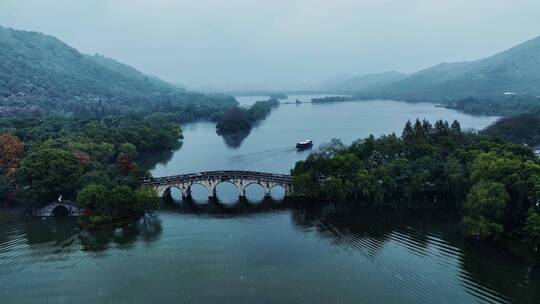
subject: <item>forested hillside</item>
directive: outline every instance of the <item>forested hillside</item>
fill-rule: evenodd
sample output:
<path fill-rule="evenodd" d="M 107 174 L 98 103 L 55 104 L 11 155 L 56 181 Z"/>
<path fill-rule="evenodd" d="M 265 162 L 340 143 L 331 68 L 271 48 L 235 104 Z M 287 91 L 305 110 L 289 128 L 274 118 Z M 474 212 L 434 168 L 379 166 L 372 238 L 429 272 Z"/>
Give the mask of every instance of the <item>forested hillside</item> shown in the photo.
<path fill-rule="evenodd" d="M 144 80 L 145 82 L 149 82 L 154 85 L 158 87 L 162 87 L 166 89 L 172 89 L 170 84 L 163 80 L 155 76 L 145 74 L 130 66 L 117 61 L 113 59 L 100 54 L 96 54 L 92 56 L 86 55 L 90 59 L 108 69 L 121 74 L 126 77 L 132 79 L 136 81 Z M 186 91 L 184 90 L 180 88 L 181 91 Z"/>
<path fill-rule="evenodd" d="M 40 33 L 23 31 L 0 27 L 0 117 L 11 116 L 52 114 L 61 115 L 73 115 L 83 117 L 100 117 L 113 114 L 122 114 L 132 112 L 155 112 L 167 107 L 166 112 L 175 112 L 186 106 L 211 107 L 228 107 L 236 104 L 234 98 L 226 96 L 211 96 L 186 91 L 176 86 L 171 85 L 155 77 L 146 75 L 131 67 L 100 55 L 90 56 L 83 54 L 57 39 Z"/>
<path fill-rule="evenodd" d="M 526 113 L 519 115 L 502 119 L 482 131 L 484 134 L 510 142 L 535 146 L 540 144 L 540 114 L 538 110 L 528 113 Z"/>

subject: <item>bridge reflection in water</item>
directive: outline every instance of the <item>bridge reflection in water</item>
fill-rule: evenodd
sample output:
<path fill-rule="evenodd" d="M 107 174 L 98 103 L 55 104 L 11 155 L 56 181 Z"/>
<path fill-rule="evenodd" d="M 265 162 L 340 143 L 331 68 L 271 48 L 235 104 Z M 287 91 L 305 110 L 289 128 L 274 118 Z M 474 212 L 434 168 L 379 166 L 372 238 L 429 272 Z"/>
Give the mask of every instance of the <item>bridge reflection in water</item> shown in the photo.
<path fill-rule="evenodd" d="M 272 189 L 277 187 L 284 188 L 286 198 L 292 194 L 292 178 L 290 175 L 248 171 L 226 170 L 221 171 L 209 171 L 148 179 L 143 181 L 141 184 L 154 187 L 160 197 L 170 197 L 171 189 L 176 188 L 182 193 L 182 199 L 190 199 L 193 185 L 202 185 L 208 192 L 208 198 L 212 199 L 216 197 L 217 186 L 223 183 L 230 183 L 237 187 L 240 199 L 246 198 L 246 190 L 248 186 L 255 184 L 261 186 L 264 191 L 266 199 L 270 197 Z"/>
<path fill-rule="evenodd" d="M 294 204 L 288 199 L 279 200 L 272 197 L 266 197 L 260 200 L 255 200 L 248 197 L 242 198 L 236 198 L 236 200 L 224 200 L 219 197 L 210 198 L 202 200 L 191 198 L 186 198 L 179 200 L 176 198 L 169 197 L 164 199 L 165 204 L 162 210 L 167 210 L 175 213 L 199 215 L 204 215 L 212 217 L 239 217 L 289 210 Z"/>

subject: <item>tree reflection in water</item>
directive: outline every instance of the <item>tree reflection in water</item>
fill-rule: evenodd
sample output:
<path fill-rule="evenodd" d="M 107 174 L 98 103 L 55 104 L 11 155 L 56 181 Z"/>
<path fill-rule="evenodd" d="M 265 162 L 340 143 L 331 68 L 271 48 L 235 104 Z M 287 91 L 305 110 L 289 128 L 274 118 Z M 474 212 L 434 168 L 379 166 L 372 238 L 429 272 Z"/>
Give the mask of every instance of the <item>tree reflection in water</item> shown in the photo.
<path fill-rule="evenodd" d="M 412 255 L 423 257 L 421 261 L 437 261 L 435 265 L 425 264 L 422 268 L 437 267 L 443 268 L 442 272 L 458 272 L 459 282 L 466 292 L 488 302 L 507 302 L 530 303 L 540 292 L 540 269 L 531 267 L 512 258 L 502 250 L 494 246 L 475 244 L 465 240 L 462 236 L 455 218 L 446 214 L 425 212 L 366 208 L 337 204 L 327 204 L 293 209 L 292 216 L 294 224 L 303 229 L 314 231 L 323 239 L 340 248 L 362 254 L 382 267 L 396 270 L 397 264 L 412 283 L 418 278 L 420 282 L 424 277 L 415 278 L 415 269 L 407 269 L 407 265 L 410 261 L 398 253 L 388 254 L 394 247 L 404 248 Z M 440 276 L 436 279 L 442 284 L 444 276 Z M 419 290 L 425 287 L 418 285 Z"/>
<path fill-rule="evenodd" d="M 183 141 L 179 141 L 173 149 L 167 150 L 163 150 L 141 153 L 137 159 L 137 163 L 142 169 L 151 171 L 159 164 L 166 164 L 171 161 L 172 157 L 173 157 L 174 153 L 181 149 L 183 145 Z"/>
<path fill-rule="evenodd" d="M 21 223 L 22 224 L 25 234 L 20 236 L 25 238 L 29 248 L 35 256 L 48 255 L 52 252 L 61 253 L 69 253 L 78 250 L 76 244 L 77 236 L 80 230 L 77 224 L 76 218 L 50 218 L 36 219 L 32 218 Z"/>
<path fill-rule="evenodd" d="M 238 148 L 240 147 L 245 138 L 247 138 L 251 132 L 251 130 L 245 130 L 247 131 L 242 131 L 231 133 L 221 134 L 217 134 L 221 136 L 222 136 L 224 142 L 228 148 L 234 148 L 232 149 Z"/>
<path fill-rule="evenodd" d="M 232 221 L 234 225 L 259 224 L 257 215 L 279 213 L 278 218 L 290 216 L 291 226 L 301 234 L 315 235 L 319 240 L 349 254 L 355 260 L 369 260 L 364 270 L 369 271 L 391 287 L 413 290 L 418 302 L 441 302 L 444 296 L 430 291 L 436 290 L 440 292 L 448 291 L 450 295 L 457 290 L 462 290 L 478 299 L 483 299 L 487 302 L 508 302 L 533 303 L 540 293 L 540 271 L 514 260 L 499 249 L 487 246 L 482 247 L 464 240 L 454 218 L 446 214 L 415 211 L 411 212 L 400 210 L 365 208 L 348 204 L 298 204 L 268 200 L 255 204 L 240 199 L 236 204 L 226 206 L 217 201 L 211 201 L 206 204 L 194 204 L 187 201 L 177 206 L 170 205 L 160 212 L 164 221 L 183 221 L 186 215 L 198 217 L 212 225 L 213 218 L 221 219 L 239 217 L 242 221 Z M 107 228 L 96 230 L 85 230 L 78 227 L 75 219 L 36 219 L 7 223 L 0 233 L 0 275 L 17 272 L 29 264 L 37 262 L 52 262 L 69 259 L 83 254 L 95 257 L 106 255 L 109 250 L 127 250 L 142 244 L 146 246 L 158 246 L 162 235 L 166 235 L 158 216 L 149 216 L 119 228 Z M 240 226 L 249 230 L 251 226 Z M 278 221 L 279 225 L 283 225 L 284 221 Z"/>
<path fill-rule="evenodd" d="M 38 255 L 42 254 L 47 255 L 52 252 L 66 254 L 80 249 L 90 252 L 102 252 L 110 248 L 114 245 L 116 248 L 127 249 L 132 248 L 137 241 L 141 241 L 149 244 L 157 240 L 162 232 L 161 222 L 158 216 L 154 215 L 148 215 L 118 228 L 110 227 L 92 230 L 85 230 L 78 227 L 76 219 L 70 218 L 60 219 L 56 218 L 40 219 L 34 219 L 24 223 L 25 235 L 26 241 L 34 254 Z M 45 247 L 47 250 L 42 251 Z"/>
<path fill-rule="evenodd" d="M 305 229 L 314 229 L 321 238 L 343 249 L 359 251 L 369 257 L 375 257 L 389 240 L 398 240 L 402 245 L 420 255 L 424 254 L 428 244 L 427 235 L 418 231 L 425 229 L 427 224 L 425 220 L 429 215 L 420 215 L 416 213 L 411 218 L 412 212 L 394 210 L 386 208 L 363 208 L 342 204 L 327 204 L 323 205 L 312 205 L 306 208 L 293 208 L 292 218 L 296 225 Z"/>
<path fill-rule="evenodd" d="M 124 249 L 131 249 L 139 241 L 149 244 L 158 240 L 162 232 L 161 221 L 157 215 L 147 215 L 138 220 L 118 228 L 105 228 L 97 230 L 85 230 L 80 233 L 79 238 L 83 251 L 99 252 L 103 252 L 110 248 L 114 245 L 115 248 Z"/>

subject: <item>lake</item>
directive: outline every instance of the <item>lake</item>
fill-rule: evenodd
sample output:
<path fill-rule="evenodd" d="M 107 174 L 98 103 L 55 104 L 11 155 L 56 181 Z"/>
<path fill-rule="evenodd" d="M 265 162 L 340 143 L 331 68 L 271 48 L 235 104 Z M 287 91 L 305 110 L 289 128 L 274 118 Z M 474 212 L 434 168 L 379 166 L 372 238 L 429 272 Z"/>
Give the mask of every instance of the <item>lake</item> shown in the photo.
<path fill-rule="evenodd" d="M 540 303 L 540 271 L 518 262 L 494 248 L 477 246 L 462 239 L 453 215 L 437 213 L 376 210 L 329 202 L 325 204 L 291 204 L 281 200 L 283 193 L 275 189 L 272 201 L 262 201 L 262 190 L 255 185 L 247 191 L 248 202 L 238 202 L 235 187 L 225 182 L 218 187 L 219 202 L 208 203 L 205 189 L 197 187 L 193 189 L 194 202 L 182 202 L 179 193 L 173 193 L 174 201 L 158 213 L 123 228 L 86 231 L 79 229 L 71 219 L 29 219 L 22 221 L 6 216 L 0 220 L 0 303 L 296 303 Z M 214 123 L 196 123 L 183 126 L 185 139 L 179 149 L 146 156 L 141 165 L 150 167 L 154 176 L 159 176 L 217 169 L 240 169 L 286 173 L 293 167 L 295 162 L 307 158 L 309 151 L 297 152 L 294 143 L 305 138 L 314 139 L 315 147 L 336 137 L 347 143 L 372 134 L 376 136 L 393 132 L 399 134 L 407 119 L 458 119 L 463 128 L 482 129 L 496 118 L 471 116 L 428 104 L 416 104 L 388 101 L 359 101 L 327 104 L 282 105 L 249 133 L 225 139 L 216 134 Z M 246 106 L 265 97 L 243 97 L 239 101 Z M 289 96 L 290 100 L 308 101 L 312 96 Z"/>
<path fill-rule="evenodd" d="M 416 104 L 392 101 L 379 101 L 375 100 L 317 104 L 291 104 L 281 105 L 248 134 L 227 139 L 216 135 L 215 124 L 202 122 L 187 125 L 183 127 L 185 137 L 182 148 L 173 154 L 163 155 L 164 159 L 151 160 L 161 162 L 151 171 L 155 176 L 159 176 L 218 169 L 241 169 L 282 173 L 288 173 L 297 161 L 305 159 L 309 154 L 309 150 L 298 152 L 295 148 L 295 143 L 305 139 L 313 139 L 315 147 L 336 138 L 346 143 L 372 135 L 378 136 L 394 132 L 399 135 L 408 119 L 413 121 L 417 118 L 433 121 L 440 119 L 451 121 L 458 119 L 464 129 L 481 129 L 495 121 L 494 117 L 476 117 L 464 114 L 448 109 L 436 107 L 432 104 L 420 103 Z M 287 101 L 307 101 L 316 96 L 292 95 Z M 240 97 L 241 104 L 248 105 L 265 97 Z"/>

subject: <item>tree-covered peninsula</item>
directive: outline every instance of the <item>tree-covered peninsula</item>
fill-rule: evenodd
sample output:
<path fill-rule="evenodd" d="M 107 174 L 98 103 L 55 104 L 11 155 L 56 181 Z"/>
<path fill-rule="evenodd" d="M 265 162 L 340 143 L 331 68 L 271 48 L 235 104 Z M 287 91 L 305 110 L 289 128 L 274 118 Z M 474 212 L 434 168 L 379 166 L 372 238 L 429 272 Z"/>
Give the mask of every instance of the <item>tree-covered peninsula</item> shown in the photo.
<path fill-rule="evenodd" d="M 540 145 L 540 110 L 536 108 L 536 110 L 526 113 L 501 119 L 481 132 L 484 134 L 510 142 L 521 144 L 527 144 L 531 146 L 535 146 Z"/>
<path fill-rule="evenodd" d="M 15 199 L 28 207 L 36 207 L 48 204 L 60 195 L 76 202 L 90 211 L 81 220 L 88 225 L 96 225 L 139 215 L 158 206 L 159 200 L 153 190 L 140 186 L 139 179 L 149 176 L 148 172 L 138 167 L 136 161 L 138 153 L 175 148 L 183 134 L 177 125 L 159 117 L 121 116 L 114 116 L 101 119 L 49 118 L 17 118 L 0 120 L 0 198 Z"/>
<path fill-rule="evenodd" d="M 443 121 L 438 121 L 433 125 L 426 121 L 417 121 L 413 124 L 407 123 L 401 136 L 393 134 L 376 138 L 372 136 L 354 142 L 348 147 L 337 141 L 327 144 L 303 161 L 298 162 L 293 170 L 295 194 L 316 200 L 354 200 L 373 206 L 388 206 L 400 208 L 420 208 L 446 209 L 459 211 L 464 233 L 470 238 L 488 240 L 508 238 L 528 241 L 535 253 L 540 245 L 540 161 L 527 146 L 499 142 L 480 135 L 462 132 L 456 120 L 451 125 Z"/>
<path fill-rule="evenodd" d="M 324 103 L 329 103 L 342 102 L 354 100 L 354 98 L 350 96 L 330 96 L 326 97 L 318 98 L 313 98 L 312 97 L 311 102 L 315 104 Z"/>
<path fill-rule="evenodd" d="M 218 134 L 223 135 L 239 132 L 249 131 L 256 123 L 266 118 L 275 107 L 279 106 L 279 101 L 276 99 L 271 99 L 264 101 L 258 101 L 246 108 L 240 107 L 232 107 L 225 112 L 217 124 L 216 127 Z"/>

